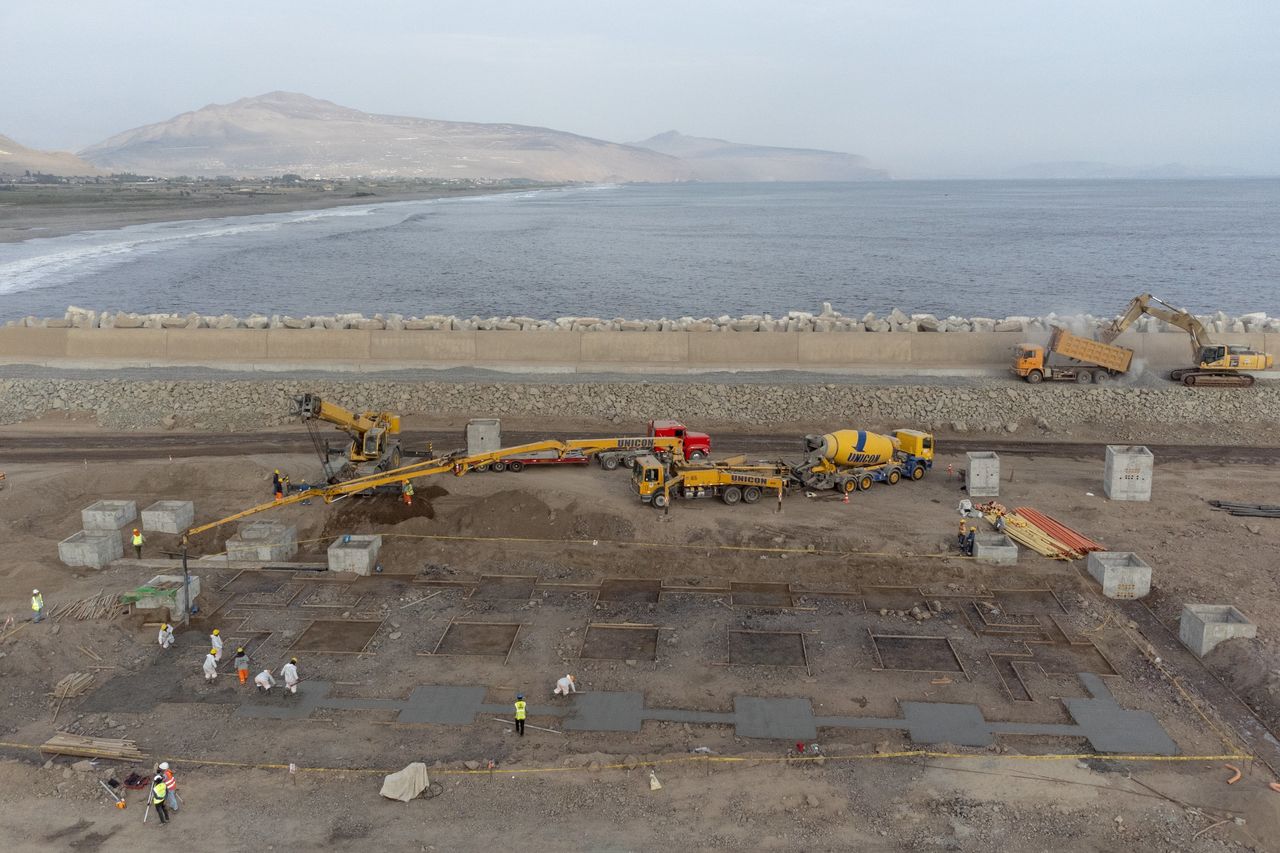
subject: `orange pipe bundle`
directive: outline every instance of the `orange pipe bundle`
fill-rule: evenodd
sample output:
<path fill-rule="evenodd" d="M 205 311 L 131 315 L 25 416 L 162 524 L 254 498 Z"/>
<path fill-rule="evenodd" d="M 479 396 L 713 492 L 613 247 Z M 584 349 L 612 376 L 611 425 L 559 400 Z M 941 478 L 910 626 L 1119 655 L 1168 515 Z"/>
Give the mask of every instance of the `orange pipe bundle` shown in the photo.
<path fill-rule="evenodd" d="M 1105 551 L 1106 547 L 1086 537 L 1049 516 L 1029 507 L 1018 507 L 1016 511 L 1018 515 L 1024 518 L 1050 536 L 1082 556 L 1090 552 Z"/>

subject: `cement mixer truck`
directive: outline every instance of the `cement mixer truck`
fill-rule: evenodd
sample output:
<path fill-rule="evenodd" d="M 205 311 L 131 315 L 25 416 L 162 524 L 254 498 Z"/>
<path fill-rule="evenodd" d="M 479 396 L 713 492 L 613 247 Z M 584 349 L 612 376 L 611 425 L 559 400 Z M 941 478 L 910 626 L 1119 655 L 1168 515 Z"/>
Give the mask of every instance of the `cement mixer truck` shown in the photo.
<path fill-rule="evenodd" d="M 813 490 L 832 489 L 846 493 L 868 489 L 877 482 L 893 485 L 903 479 L 920 480 L 932 466 L 934 457 L 934 438 L 932 434 L 910 429 L 899 429 L 888 435 L 859 430 L 841 430 L 821 435 L 805 436 L 805 461 L 791 469 L 792 481 L 804 488 Z"/>

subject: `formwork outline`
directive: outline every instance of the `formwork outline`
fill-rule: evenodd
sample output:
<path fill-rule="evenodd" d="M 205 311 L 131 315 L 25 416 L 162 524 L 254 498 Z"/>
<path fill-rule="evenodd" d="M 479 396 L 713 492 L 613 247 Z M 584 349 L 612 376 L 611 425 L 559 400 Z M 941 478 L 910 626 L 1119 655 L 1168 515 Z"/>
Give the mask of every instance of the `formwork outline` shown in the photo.
<path fill-rule="evenodd" d="M 1088 646 L 1092 648 L 1109 668 L 1110 672 L 1098 672 L 1090 673 L 1101 677 L 1121 677 L 1119 672 L 1105 653 L 1094 643 L 1090 639 L 1082 642 L 1055 643 L 1038 640 L 1023 640 L 1023 646 L 1042 645 L 1058 648 L 1068 647 L 1066 648 Z M 1034 661 L 1034 650 L 1028 649 L 1029 653 L 1033 655 L 1033 660 L 1040 669 L 1042 673 L 1048 677 L 1056 675 L 1074 675 L 1078 672 L 1050 672 L 1038 661 Z"/>
<path fill-rule="evenodd" d="M 869 627 L 866 629 L 871 640 L 872 649 L 880 666 L 871 668 L 875 671 L 896 672 L 910 672 L 934 674 L 945 673 L 953 673 L 957 670 L 925 670 L 892 668 L 885 666 L 884 661 L 876 642 L 876 638 L 915 640 L 942 640 L 952 655 L 961 673 L 971 682 L 972 678 L 949 637 L 942 637 L 926 635 L 877 634 Z"/>
<path fill-rule="evenodd" d="M 1029 663 L 1034 662 L 1031 654 L 1003 653 L 989 653 L 988 656 L 1000 682 L 1011 701 L 1020 702 L 1032 702 L 1036 701 L 1016 665 L 1020 663 Z M 1000 667 L 996 662 L 996 658 L 1008 659 L 1010 668 L 1022 689 L 1028 698 L 1024 699 L 1020 698 L 1014 694 L 1004 677 Z"/>
<path fill-rule="evenodd" d="M 999 600 L 999 593 L 1040 593 L 1047 592 L 1053 600 L 1061 614 L 1066 614 L 1068 611 L 1052 588 L 1047 586 L 1042 588 L 1011 589 L 1009 588 L 989 590 L 993 598 Z M 1009 614 L 1012 615 L 1041 615 L 1039 614 Z"/>
<path fill-rule="evenodd" d="M 503 661 L 503 666 L 507 664 L 517 642 L 520 631 L 523 627 L 523 623 L 461 621 L 454 617 L 449 622 L 431 652 L 417 652 L 421 656 L 450 656 L 473 657 L 496 657 L 496 655 L 481 655 L 453 652 L 439 652 L 440 648 L 448 634 L 454 625 L 475 625 L 513 627 L 517 629 L 513 634 Z"/>
<path fill-rule="evenodd" d="M 311 627 L 320 621 L 343 622 L 369 624 L 377 622 L 377 626 L 361 649 L 357 651 L 343 650 L 301 649 L 296 650 L 309 654 L 331 654 L 372 655 L 377 653 L 368 651 L 369 646 L 381 631 L 387 620 L 383 619 L 377 620 L 362 620 L 358 619 L 340 620 L 311 620 L 288 648 L 289 651 L 294 651 L 297 644 Z"/>
<path fill-rule="evenodd" d="M 753 634 L 783 636 L 799 636 L 803 662 L 803 667 L 807 675 L 811 677 L 812 675 L 804 632 L 800 631 L 766 631 L 730 628 L 726 630 L 726 649 L 725 662 L 721 664 L 713 663 L 713 665 L 730 666 L 762 666 L 784 668 L 798 668 L 801 664 L 736 663 L 732 661 L 731 652 L 731 638 L 733 634 Z"/>
<path fill-rule="evenodd" d="M 920 601 L 924 603 L 926 609 L 931 609 L 928 596 L 926 596 L 922 588 L 915 586 L 873 585 L 861 585 L 858 589 L 858 594 L 862 599 L 862 605 L 864 609 L 864 613 L 870 614 L 874 609 L 867 603 L 867 590 L 891 590 L 914 591 L 918 597 Z M 876 613 L 881 608 L 875 608 Z"/>
<path fill-rule="evenodd" d="M 525 580 L 532 580 L 529 595 L 524 598 L 525 601 L 532 600 L 539 589 L 539 575 L 517 575 L 495 574 L 485 574 L 479 576 L 470 586 L 464 596 L 464 600 L 471 600 L 486 579 L 506 580 L 510 579 Z M 517 601 L 521 598 L 508 598 L 499 600 Z"/>
<path fill-rule="evenodd" d="M 661 630 L 671 630 L 661 626 L 649 624 L 635 623 L 588 623 L 583 634 L 583 641 L 579 649 L 578 660 L 624 660 L 628 658 L 584 658 L 582 654 L 586 647 L 591 630 L 595 628 L 609 630 L 629 630 L 652 631 L 655 642 L 653 656 L 650 661 L 656 663 L 658 659 L 658 652 L 660 645 L 659 639 Z"/>
<path fill-rule="evenodd" d="M 791 610 L 797 607 L 795 602 L 796 594 L 790 583 L 730 581 L 728 591 L 730 606 L 745 608 L 761 608 Z M 790 603 L 785 605 L 775 604 L 740 604 L 734 601 L 735 587 L 761 587 L 763 586 L 780 588 Z M 743 589 L 743 592 L 765 593 L 766 590 L 754 589 Z M 713 592 L 713 590 L 700 589 L 699 592 Z"/>
<path fill-rule="evenodd" d="M 288 609 L 307 588 L 307 584 L 299 582 L 298 587 L 284 602 L 263 603 L 247 602 L 240 599 L 245 595 L 264 594 L 266 593 L 234 593 L 235 600 L 234 607 L 242 607 L 254 609 Z"/>
<path fill-rule="evenodd" d="M 344 608 L 353 610 L 359 606 L 369 595 L 360 592 L 354 602 L 350 604 L 313 604 L 306 600 L 300 601 L 299 606 L 305 608 Z M 308 598 L 321 590 L 317 588 L 310 591 Z M 353 587 L 355 585 L 348 581 L 347 588 Z"/>
<path fill-rule="evenodd" d="M 253 569 L 239 569 L 232 577 L 218 587 L 218 591 L 224 591 L 243 575 L 248 572 L 254 572 L 256 575 L 261 570 Z M 292 578 L 286 579 L 282 576 L 278 576 L 281 577 L 280 586 L 292 580 Z M 239 593 L 228 593 L 234 595 Z"/>
<path fill-rule="evenodd" d="M 657 579 L 657 598 L 652 602 L 642 602 L 613 599 L 602 601 L 600 595 L 608 582 L 630 583 L 651 582 L 655 579 L 643 578 L 613 578 L 602 578 L 596 585 L 596 594 L 593 600 L 593 605 L 601 603 L 608 604 L 661 603 L 664 587 L 664 579 Z"/>
<path fill-rule="evenodd" d="M 259 650 L 265 646 L 276 632 L 272 631 L 245 632 L 249 639 L 244 639 L 243 635 L 237 636 L 229 631 L 225 633 L 225 647 L 229 648 L 232 652 L 230 656 L 224 655 L 224 659 L 227 667 L 226 671 L 234 670 L 234 650 L 239 647 L 247 647 L 257 638 L 261 638 L 261 642 L 257 645 Z M 218 666 L 219 671 L 223 669 L 221 661 Z"/>

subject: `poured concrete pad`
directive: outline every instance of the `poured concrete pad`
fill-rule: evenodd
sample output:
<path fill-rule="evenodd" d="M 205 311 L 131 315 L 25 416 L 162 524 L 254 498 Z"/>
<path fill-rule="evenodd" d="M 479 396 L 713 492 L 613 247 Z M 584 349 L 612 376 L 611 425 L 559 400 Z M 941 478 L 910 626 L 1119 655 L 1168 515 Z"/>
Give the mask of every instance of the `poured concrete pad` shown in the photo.
<path fill-rule="evenodd" d="M 646 715 L 643 693 L 635 692 L 595 692 L 574 695 L 573 716 L 564 722 L 563 728 L 575 730 L 629 732 L 638 732 Z"/>
<path fill-rule="evenodd" d="M 989 724 L 977 706 L 964 704 L 916 702 L 903 702 L 902 709 L 907 729 L 913 742 L 930 744 L 947 743 L 962 746 L 986 747 L 995 741 Z"/>
<path fill-rule="evenodd" d="M 973 556 L 976 561 L 996 565 L 1013 565 L 1017 563 L 1018 555 L 1017 546 L 1010 537 L 1002 533 L 996 532 L 980 532 L 975 534 Z"/>
<path fill-rule="evenodd" d="M 135 501 L 113 500 L 100 500 L 82 510 L 82 523 L 86 531 L 93 530 L 117 531 L 137 518 L 137 510 Z"/>
<path fill-rule="evenodd" d="M 147 531 L 176 534 L 183 533 L 192 526 L 194 519 L 194 507 L 191 501 L 159 501 L 141 511 L 142 528 Z"/>
<path fill-rule="evenodd" d="M 266 562 L 287 560 L 296 555 L 298 549 L 296 527 L 276 522 L 256 521 L 242 525 L 238 533 L 226 541 L 226 551 L 228 559 Z"/>
<path fill-rule="evenodd" d="M 84 530 L 76 533 L 59 543 L 58 550 L 60 560 L 67 566 L 85 566 L 101 569 L 114 560 L 123 557 L 122 537 L 119 530 Z"/>
<path fill-rule="evenodd" d="M 734 709 L 737 736 L 747 737 L 809 741 L 816 738 L 816 724 L 811 701 L 803 698 L 785 698 L 777 699 L 739 696 L 734 698 Z"/>
<path fill-rule="evenodd" d="M 1242 612 L 1230 605 L 1186 604 L 1181 615 L 1179 635 L 1181 642 L 1197 656 L 1202 657 L 1223 641 L 1235 638 L 1255 638 L 1257 633 L 1257 626 L 1248 620 Z"/>
<path fill-rule="evenodd" d="M 1152 479 L 1154 456 L 1146 446 L 1130 446 L 1108 445 L 1106 449 L 1103 486 L 1104 492 L 1109 499 L 1117 501 L 1150 501 L 1152 486 Z"/>
<path fill-rule="evenodd" d="M 999 497 L 1000 469 L 999 456 L 994 452 L 986 451 L 984 452 L 970 452 L 966 454 L 966 489 L 969 496 L 982 498 Z"/>
<path fill-rule="evenodd" d="M 329 547 L 327 553 L 329 572 L 350 572 L 364 576 L 370 575 L 377 564 L 377 559 L 383 539 L 380 535 L 345 535 L 334 541 Z"/>
<path fill-rule="evenodd" d="M 1088 572 L 1102 585 L 1103 594 L 1110 598 L 1124 600 L 1142 598 L 1150 592 L 1152 570 L 1150 566 L 1131 552 L 1119 552 L 1105 551 L 1089 553 L 1087 561 Z"/>

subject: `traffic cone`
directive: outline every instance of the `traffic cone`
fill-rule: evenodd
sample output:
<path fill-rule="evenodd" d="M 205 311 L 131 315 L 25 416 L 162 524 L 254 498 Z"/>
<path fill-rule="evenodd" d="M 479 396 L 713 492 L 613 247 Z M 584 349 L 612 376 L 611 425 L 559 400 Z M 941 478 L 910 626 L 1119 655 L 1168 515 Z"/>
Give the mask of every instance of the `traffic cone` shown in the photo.
<path fill-rule="evenodd" d="M 847 504 L 850 502 L 848 493 L 847 492 L 843 494 L 842 504 Z"/>

